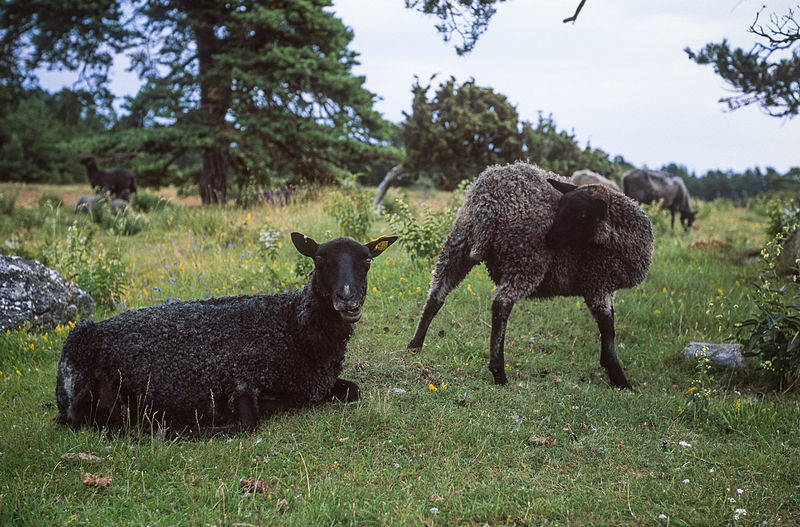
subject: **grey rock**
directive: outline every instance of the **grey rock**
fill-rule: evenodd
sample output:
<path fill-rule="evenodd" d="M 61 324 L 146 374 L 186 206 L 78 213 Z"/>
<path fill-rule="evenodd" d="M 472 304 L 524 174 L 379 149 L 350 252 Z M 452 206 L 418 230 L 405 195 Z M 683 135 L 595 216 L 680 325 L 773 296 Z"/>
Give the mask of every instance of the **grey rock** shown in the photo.
<path fill-rule="evenodd" d="M 69 321 L 79 314 L 86 316 L 92 313 L 94 305 L 92 298 L 84 291 L 66 280 L 55 271 L 34 260 L 29 260 L 16 256 L 0 255 L 0 330 L 12 329 L 30 322 L 34 327 L 51 328 Z"/>
<path fill-rule="evenodd" d="M 710 359 L 713 366 L 732 369 L 747 369 L 744 357 L 741 351 L 741 345 L 737 344 L 718 344 L 698 342 L 691 342 L 682 352 L 683 357 L 690 360 L 696 360 L 704 354 Z"/>

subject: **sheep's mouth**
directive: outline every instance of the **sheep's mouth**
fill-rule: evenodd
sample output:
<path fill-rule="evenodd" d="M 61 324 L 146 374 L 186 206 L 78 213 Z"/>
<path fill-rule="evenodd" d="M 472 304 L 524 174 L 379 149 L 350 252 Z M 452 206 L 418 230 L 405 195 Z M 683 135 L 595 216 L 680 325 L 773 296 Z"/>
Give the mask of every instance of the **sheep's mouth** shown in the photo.
<path fill-rule="evenodd" d="M 355 323 L 362 317 L 362 308 L 361 304 L 354 302 L 343 302 L 334 300 L 333 307 L 339 314 L 344 322 L 349 323 Z"/>
<path fill-rule="evenodd" d="M 352 323 L 356 322 L 361 318 L 362 314 L 362 310 L 360 306 L 359 307 L 347 308 L 339 309 L 338 311 L 343 321 L 348 323 Z"/>

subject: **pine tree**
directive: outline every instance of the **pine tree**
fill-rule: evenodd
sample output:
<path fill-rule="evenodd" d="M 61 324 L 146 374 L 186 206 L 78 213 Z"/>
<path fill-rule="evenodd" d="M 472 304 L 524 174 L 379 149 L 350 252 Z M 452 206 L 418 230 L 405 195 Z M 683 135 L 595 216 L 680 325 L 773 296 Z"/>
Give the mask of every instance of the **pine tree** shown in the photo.
<path fill-rule="evenodd" d="M 277 179 L 332 180 L 343 166 L 356 160 L 366 162 L 378 155 L 375 147 L 384 140 L 385 122 L 373 109 L 375 96 L 363 87 L 364 78 L 352 75 L 358 54 L 347 49 L 353 33 L 329 10 L 330 0 L 232 0 L 146 0 L 89 2 L 85 0 L 9 0 L 0 19 L 0 42 L 13 58 L 0 64 L 5 70 L 25 73 L 43 64 L 82 70 L 87 81 L 99 96 L 107 95 L 107 80 L 114 53 L 127 52 L 144 85 L 125 105 L 128 114 L 118 123 L 114 134 L 107 134 L 89 143 L 92 148 L 103 150 L 126 150 L 139 153 L 145 181 L 162 183 L 173 168 L 193 159 L 201 159 L 202 169 L 195 170 L 203 203 L 226 203 L 229 171 L 233 170 L 240 178 L 265 183 Z M 25 42 L 33 45 L 27 54 Z"/>

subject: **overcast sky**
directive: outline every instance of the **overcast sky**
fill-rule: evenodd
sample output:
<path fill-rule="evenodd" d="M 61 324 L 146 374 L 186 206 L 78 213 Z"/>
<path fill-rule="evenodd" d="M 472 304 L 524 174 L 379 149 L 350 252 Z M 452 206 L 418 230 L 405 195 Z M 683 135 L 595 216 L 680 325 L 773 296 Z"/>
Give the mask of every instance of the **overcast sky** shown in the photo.
<path fill-rule="evenodd" d="M 730 92 L 711 66 L 700 66 L 689 60 L 683 49 L 688 46 L 694 49 L 725 39 L 748 50 L 756 38 L 746 31 L 765 0 L 588 0 L 575 24 L 563 24 L 561 20 L 573 14 L 579 0 L 510 0 L 498 6 L 496 14 L 471 55 L 457 57 L 452 43 L 444 43 L 434 27 L 435 19 L 404 8 L 404 0 L 334 0 L 333 12 L 355 31 L 350 48 L 360 53 L 361 64 L 354 73 L 366 76 L 366 88 L 379 96 L 377 108 L 389 120 L 400 123 L 411 105 L 411 88 L 416 74 L 424 81 L 438 72 L 435 85 L 453 75 L 459 84 L 473 77 L 479 86 L 489 87 L 507 96 L 524 120 L 536 122 L 540 113 L 553 116 L 558 128 L 573 132 L 583 147 L 588 142 L 613 156 L 620 155 L 639 167 L 657 168 L 674 161 L 701 175 L 712 169 L 741 171 L 756 167 L 772 167 L 781 172 L 800 165 L 800 117 L 788 121 L 769 116 L 754 106 L 729 113 L 718 99 Z M 118 95 L 134 92 L 139 84 L 133 76 L 118 71 L 110 87 Z M 48 74 L 41 79 L 44 87 L 52 91 L 72 82 L 74 75 Z M 764 16 L 771 12 L 784 13 L 800 4 L 800 0 L 767 1 Z"/>
<path fill-rule="evenodd" d="M 781 173 L 800 164 L 800 117 L 787 121 L 771 117 L 753 106 L 731 113 L 717 100 L 730 92 L 711 66 L 700 66 L 689 60 L 683 49 L 688 46 L 695 49 L 724 38 L 749 50 L 756 37 L 746 32 L 764 0 L 588 0 L 574 25 L 560 22 L 573 13 L 580 0 L 509 0 L 497 7 L 497 13 L 470 56 L 459 57 L 434 29 L 435 19 L 404 8 L 402 0 L 334 0 L 334 11 L 356 34 L 350 48 L 361 53 L 361 65 L 355 72 L 366 77 L 366 87 L 381 97 L 376 108 L 392 121 L 402 121 L 402 111 L 410 111 L 414 74 L 424 81 L 437 72 L 442 81 L 453 75 L 460 83 L 474 76 L 477 85 L 490 87 L 507 96 L 524 120 L 537 122 L 539 112 L 553 116 L 558 128 L 574 132 L 583 147 L 588 142 L 614 156 L 620 154 L 635 165 L 656 168 L 674 161 L 701 175 L 711 169 L 743 171 L 748 168 L 772 166 Z M 785 13 L 800 1 L 767 1 L 767 12 Z"/>

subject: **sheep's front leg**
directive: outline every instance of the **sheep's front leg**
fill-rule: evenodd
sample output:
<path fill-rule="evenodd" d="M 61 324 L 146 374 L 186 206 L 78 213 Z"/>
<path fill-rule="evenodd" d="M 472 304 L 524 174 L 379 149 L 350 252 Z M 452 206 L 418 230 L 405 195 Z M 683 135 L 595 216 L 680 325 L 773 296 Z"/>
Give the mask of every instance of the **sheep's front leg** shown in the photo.
<path fill-rule="evenodd" d="M 360 391 L 358 386 L 355 382 L 339 378 L 335 382 L 333 387 L 328 395 L 327 399 L 336 399 L 345 403 L 349 403 L 357 401 L 360 396 Z"/>
<path fill-rule="evenodd" d="M 600 363 L 606 370 L 610 378 L 611 384 L 616 387 L 631 390 L 632 388 L 626 377 L 618 360 L 615 349 L 614 308 L 613 304 L 615 295 L 611 294 L 599 301 L 585 300 L 597 323 L 601 337 L 601 352 Z"/>
<path fill-rule="evenodd" d="M 500 293 L 502 289 L 498 289 L 492 302 L 492 316 L 490 346 L 490 353 L 489 370 L 493 375 L 495 383 L 503 385 L 507 383 L 507 378 L 505 372 L 504 347 L 504 342 L 508 319 L 512 310 L 514 303 L 513 301 L 503 297 Z"/>

